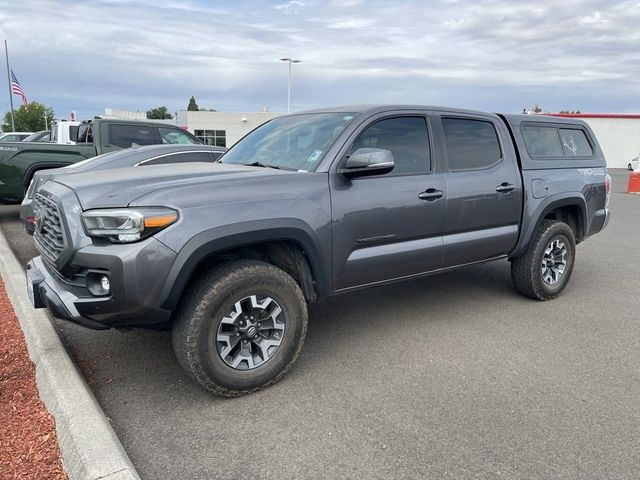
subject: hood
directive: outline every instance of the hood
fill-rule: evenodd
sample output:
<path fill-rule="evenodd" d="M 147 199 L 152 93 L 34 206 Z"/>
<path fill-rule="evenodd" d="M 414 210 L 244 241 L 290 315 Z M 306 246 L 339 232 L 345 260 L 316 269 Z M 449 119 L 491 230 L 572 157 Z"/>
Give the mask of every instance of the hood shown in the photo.
<path fill-rule="evenodd" d="M 124 207 L 139 198 L 157 190 L 170 190 L 174 188 L 194 186 L 213 182 L 230 181 L 235 179 L 264 178 L 286 174 L 287 172 L 267 168 L 217 163 L 181 163 L 163 165 L 139 167 L 131 167 L 94 172 L 76 173 L 65 175 L 56 175 L 50 180 L 64 185 L 74 190 L 83 209 Z"/>

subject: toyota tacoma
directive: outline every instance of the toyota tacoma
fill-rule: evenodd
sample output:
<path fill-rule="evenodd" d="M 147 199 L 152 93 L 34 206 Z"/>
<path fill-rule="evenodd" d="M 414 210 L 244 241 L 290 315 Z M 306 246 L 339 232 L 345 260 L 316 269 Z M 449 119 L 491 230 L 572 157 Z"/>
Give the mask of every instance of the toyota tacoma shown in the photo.
<path fill-rule="evenodd" d="M 607 226 L 610 183 L 603 154 L 590 128 L 580 120 L 528 115 L 501 115 L 464 110 L 414 106 L 375 106 L 317 110 L 278 117 L 250 132 L 214 164 L 163 165 L 56 177 L 41 186 L 34 199 L 36 222 L 34 237 L 40 255 L 28 263 L 27 286 L 35 308 L 47 307 L 52 315 L 95 329 L 127 327 L 172 328 L 174 350 L 179 363 L 197 383 L 214 394 L 236 397 L 265 387 L 280 379 L 298 357 L 307 329 L 307 305 L 343 292 L 428 275 L 486 261 L 509 259 L 514 289 L 532 299 L 549 300 L 559 295 L 569 281 L 576 259 L 576 245 Z"/>

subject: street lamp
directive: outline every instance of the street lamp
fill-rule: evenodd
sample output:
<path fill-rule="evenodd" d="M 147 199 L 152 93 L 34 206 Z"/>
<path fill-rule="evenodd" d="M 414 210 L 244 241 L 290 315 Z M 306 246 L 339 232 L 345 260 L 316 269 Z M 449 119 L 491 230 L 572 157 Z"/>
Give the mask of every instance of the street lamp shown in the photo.
<path fill-rule="evenodd" d="M 291 74 L 292 70 L 291 65 L 293 63 L 300 63 L 301 61 L 302 60 L 291 58 L 282 58 L 279 60 L 283 61 L 288 62 L 288 100 L 287 113 L 290 113 L 291 105 Z"/>

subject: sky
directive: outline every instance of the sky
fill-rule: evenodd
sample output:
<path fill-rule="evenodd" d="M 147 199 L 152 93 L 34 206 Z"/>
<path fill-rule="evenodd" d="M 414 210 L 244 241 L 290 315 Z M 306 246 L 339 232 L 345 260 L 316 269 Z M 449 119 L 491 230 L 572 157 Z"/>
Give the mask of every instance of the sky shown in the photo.
<path fill-rule="evenodd" d="M 292 111 L 335 105 L 379 103 L 439 105 L 502 112 L 518 112 L 537 104 L 547 111 L 578 110 L 585 112 L 640 112 L 640 1 L 529 0 L 282 0 L 270 1 L 84 0 L 20 0 L 18 9 L 14 0 L 0 0 L 0 38 L 8 41 L 11 66 L 29 98 L 53 107 L 60 119 L 75 109 L 82 120 L 104 112 L 105 107 L 144 111 L 163 104 L 172 112 L 185 109 L 192 94 L 200 107 L 226 111 L 287 111 L 287 64 L 278 60 L 283 57 L 298 57 L 302 62 L 293 66 Z M 9 109 L 5 72 L 0 77 L 0 113 Z"/>

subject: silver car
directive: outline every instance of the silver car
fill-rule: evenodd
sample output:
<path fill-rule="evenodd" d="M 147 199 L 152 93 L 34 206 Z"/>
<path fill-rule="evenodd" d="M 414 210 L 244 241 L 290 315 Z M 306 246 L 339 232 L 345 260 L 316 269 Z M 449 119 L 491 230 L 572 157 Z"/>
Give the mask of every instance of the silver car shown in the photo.
<path fill-rule="evenodd" d="M 160 145 L 137 146 L 128 149 L 111 152 L 60 168 L 42 170 L 35 173 L 22 202 L 20 212 L 20 218 L 25 231 L 32 236 L 35 224 L 35 216 L 32 205 L 32 201 L 38 189 L 47 181 L 60 175 L 64 175 L 129 167 L 190 162 L 215 162 L 227 150 L 226 148 L 206 145 L 186 144 L 164 144 Z"/>
<path fill-rule="evenodd" d="M 636 157 L 630 161 L 628 165 L 628 170 L 636 170 L 640 169 L 640 157 Z"/>
<path fill-rule="evenodd" d="M 7 132 L 3 133 L 0 133 L 0 142 L 4 143 L 5 142 L 19 142 L 32 135 L 32 132 Z"/>

